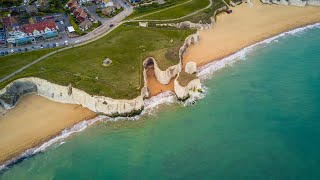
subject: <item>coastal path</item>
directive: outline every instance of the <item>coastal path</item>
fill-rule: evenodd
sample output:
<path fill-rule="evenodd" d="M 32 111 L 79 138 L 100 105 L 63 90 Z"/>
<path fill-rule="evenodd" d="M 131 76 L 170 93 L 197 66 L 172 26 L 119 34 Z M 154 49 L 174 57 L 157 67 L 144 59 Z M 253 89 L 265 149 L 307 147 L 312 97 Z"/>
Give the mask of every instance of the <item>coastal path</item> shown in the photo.
<path fill-rule="evenodd" d="M 26 65 L 19 69 L 4 77 L 0 79 L 0 83 L 1 83 L 11 78 L 17 74 L 48 57 L 57 53 L 60 52 L 73 48 L 85 45 L 94 41 L 95 41 L 108 34 L 121 25 L 126 22 L 130 22 L 139 21 L 138 18 L 140 18 L 153 14 L 166 10 L 191 2 L 193 0 L 190 0 L 183 3 L 167 8 L 154 12 L 134 18 L 131 20 L 126 21 L 122 21 L 122 20 L 133 12 L 133 8 L 131 7 L 127 8 L 117 16 L 112 19 L 109 23 L 106 23 L 102 25 L 101 26 L 90 33 L 81 37 L 82 38 L 76 41 L 80 42 L 80 43 L 60 49 L 56 51 L 51 52 L 41 57 Z M 143 20 L 146 21 L 174 21 L 183 19 L 187 17 L 189 17 L 207 9 L 211 7 L 213 3 L 213 0 L 208 0 L 210 1 L 209 5 L 203 8 L 186 15 L 185 16 L 173 19 L 159 20 Z M 114 25 L 114 26 L 110 28 L 110 25 Z"/>
<path fill-rule="evenodd" d="M 179 6 L 180 6 L 187 3 L 191 2 L 193 0 L 188 0 L 190 1 L 187 1 L 183 3 L 173 6 L 169 8 L 164 9 L 151 13 L 141 16 L 131 19 L 133 20 L 129 20 L 127 21 L 132 22 L 142 21 L 155 22 L 153 21 L 159 22 L 157 21 L 162 22 L 175 21 L 183 19 L 194 15 L 207 9 L 211 7 L 213 3 L 213 0 L 209 0 L 209 2 L 208 6 L 207 6 L 203 8 L 193 12 L 181 17 L 172 19 L 156 20 L 143 20 L 139 19 L 141 20 L 137 19 L 140 18 L 150 15 L 166 10 Z"/>

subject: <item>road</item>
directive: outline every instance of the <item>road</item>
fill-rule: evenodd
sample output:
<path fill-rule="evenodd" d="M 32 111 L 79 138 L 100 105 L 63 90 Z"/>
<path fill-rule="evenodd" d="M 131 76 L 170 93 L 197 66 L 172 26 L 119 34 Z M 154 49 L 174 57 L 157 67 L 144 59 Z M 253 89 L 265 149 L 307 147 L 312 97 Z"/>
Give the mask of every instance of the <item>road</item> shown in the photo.
<path fill-rule="evenodd" d="M 62 45 L 64 45 L 65 41 L 68 41 L 68 44 L 72 45 L 89 40 L 90 39 L 109 30 L 111 24 L 116 25 L 133 12 L 133 8 L 130 6 L 124 3 L 124 0 L 117 0 L 117 2 L 125 9 L 120 13 L 112 18 L 102 18 L 98 16 L 95 12 L 95 8 L 84 7 L 84 9 L 87 9 L 92 16 L 103 24 L 91 32 L 83 36 L 78 37 L 74 38 L 69 38 L 66 33 L 64 29 L 65 29 L 65 26 L 71 26 L 69 25 L 67 20 L 64 19 L 68 17 L 61 17 L 57 18 L 55 17 L 56 24 L 57 24 L 61 32 L 60 34 L 62 37 L 58 39 L 54 40 L 46 41 L 39 42 L 35 44 L 30 44 L 12 48 L 0 48 L 0 52 L 6 52 L 11 53 L 11 50 L 15 50 L 13 51 L 18 53 L 20 48 L 23 52 L 26 47 L 30 50 L 31 50 L 33 46 L 35 49 L 40 49 L 42 45 L 45 49 L 49 44 L 50 48 L 54 46 L 52 45 L 57 43 L 61 46 Z M 65 22 L 63 23 L 65 24 L 61 24 L 61 21 Z"/>
<path fill-rule="evenodd" d="M 52 52 L 47 54 L 46 55 L 39 58 L 25 66 L 17 70 L 1 79 L 0 78 L 0 83 L 12 77 L 18 73 L 41 61 L 47 57 L 59 52 L 64 51 L 71 48 L 82 46 L 86 44 L 90 43 L 106 35 L 124 23 L 123 19 L 125 18 L 133 12 L 133 7 L 128 7 L 130 8 L 125 8 L 121 13 L 114 17 L 109 20 L 111 21 L 106 22 L 96 29 L 94 30 L 90 33 L 81 37 L 77 38 L 72 42 L 74 45 L 63 48 L 57 51 Z M 212 6 L 212 0 L 208 0 L 210 1 L 209 5 L 204 8 L 201 9 L 179 18 L 162 20 L 146 20 L 149 21 L 173 21 L 183 19 L 187 17 L 191 16 L 209 8 Z M 140 18 L 146 16 L 147 15 L 145 15 L 137 17 L 129 21 L 140 21 L 136 18 Z M 163 10 L 147 14 L 148 15 L 163 11 Z M 75 41 L 80 42 L 82 42 L 78 44 L 75 44 Z M 111 28 L 110 26 L 111 24 L 115 25 Z M 175 7 L 177 6 L 179 5 L 175 5 Z M 191 1 L 186 1 L 188 2 L 192 1 L 190 0 Z"/>
<path fill-rule="evenodd" d="M 128 16 L 133 12 L 133 8 L 131 7 L 127 7 L 129 8 L 126 8 L 120 13 L 116 16 L 110 19 L 99 27 L 92 31 L 92 32 L 80 37 L 72 39 L 72 41 L 69 41 L 71 45 L 63 48 L 56 51 L 51 52 L 41 57 L 26 65 L 19 69 L 4 77 L 0 79 L 0 83 L 11 78 L 24 70 L 50 56 L 59 52 L 67 50 L 76 47 L 82 46 L 89 43 L 94 41 L 106 35 L 119 26 L 123 24 L 122 20 Z M 115 25 L 111 28 L 110 26 L 111 24 Z M 75 43 L 76 41 L 80 43 Z"/>

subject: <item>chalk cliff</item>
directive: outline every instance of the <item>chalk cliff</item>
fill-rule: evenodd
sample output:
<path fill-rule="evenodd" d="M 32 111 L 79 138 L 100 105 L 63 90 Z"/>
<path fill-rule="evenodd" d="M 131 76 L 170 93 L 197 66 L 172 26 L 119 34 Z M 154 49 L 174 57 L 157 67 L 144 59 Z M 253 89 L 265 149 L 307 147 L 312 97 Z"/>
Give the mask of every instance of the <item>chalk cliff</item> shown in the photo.
<path fill-rule="evenodd" d="M 125 116 L 133 114 L 142 110 L 144 105 L 143 98 L 147 95 L 145 86 L 141 91 L 141 95 L 133 99 L 129 100 L 114 99 L 106 97 L 90 95 L 84 91 L 74 88 L 70 86 L 61 86 L 39 78 L 29 77 L 27 78 L 22 78 L 14 81 L 6 86 L 4 89 L 0 90 L 0 101 L 1 105 L 7 109 L 13 108 L 16 104 L 20 97 L 26 94 L 35 93 L 39 95 L 47 98 L 57 102 L 75 104 L 79 104 L 90 109 L 95 112 L 101 113 L 112 116 L 120 114 Z"/>
<path fill-rule="evenodd" d="M 83 91 L 71 86 L 63 86 L 55 84 L 43 79 L 32 77 L 21 78 L 10 83 L 5 88 L 0 90 L 0 103 L 5 109 L 9 109 L 13 108 L 21 97 L 26 94 L 34 93 L 57 102 L 75 104 L 79 104 L 95 112 L 105 114 L 111 116 L 131 116 L 139 113 L 144 107 L 144 98 L 148 97 L 146 69 L 144 68 L 143 72 L 144 82 L 144 86 L 141 90 L 141 95 L 131 100 L 121 99 L 113 99 L 108 97 L 91 95 Z M 188 46 L 192 44 L 196 44 L 198 41 L 198 33 L 188 36 L 179 51 L 179 63 L 170 67 L 163 71 L 159 68 L 155 59 L 151 57 L 144 61 L 144 64 L 151 59 L 154 64 L 155 74 L 159 82 L 163 84 L 168 84 L 170 80 L 176 76 L 182 70 L 182 57 Z"/>
<path fill-rule="evenodd" d="M 183 100 L 185 100 L 189 98 L 190 96 L 190 92 L 192 91 L 196 92 L 201 91 L 201 84 L 200 79 L 195 79 L 191 81 L 186 85 L 188 86 L 182 86 L 179 84 L 178 77 L 174 80 L 174 91 L 178 99 Z"/>
<path fill-rule="evenodd" d="M 301 6 L 312 5 L 316 6 L 320 6 L 320 0 L 261 0 L 262 3 L 269 4 L 279 4 L 286 5 Z"/>

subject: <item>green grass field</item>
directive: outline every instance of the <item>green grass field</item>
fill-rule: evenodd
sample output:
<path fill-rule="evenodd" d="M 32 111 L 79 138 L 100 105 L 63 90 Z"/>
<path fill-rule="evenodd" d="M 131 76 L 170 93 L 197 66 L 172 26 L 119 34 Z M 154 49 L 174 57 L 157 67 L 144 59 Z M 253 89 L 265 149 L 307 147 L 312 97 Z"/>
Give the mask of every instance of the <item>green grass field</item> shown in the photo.
<path fill-rule="evenodd" d="M 129 99 L 134 98 L 140 95 L 140 90 L 143 86 L 142 65 L 142 61 L 148 56 L 163 57 L 169 57 L 170 61 L 162 60 L 158 60 L 162 63 L 161 68 L 178 63 L 178 58 L 171 54 L 172 49 L 182 46 L 185 38 L 190 34 L 195 32 L 195 30 L 183 30 L 163 28 L 143 28 L 135 26 L 122 25 L 103 38 L 83 46 L 61 52 L 49 57 L 18 74 L 12 79 L 0 84 L 0 89 L 13 80 L 22 77 L 37 77 L 42 78 L 54 83 L 66 86 L 70 84 L 74 87 L 81 89 L 92 95 L 100 95 L 120 99 Z M 102 66 L 102 61 L 109 57 L 112 61 L 112 64 L 106 67 Z"/>
<path fill-rule="evenodd" d="M 179 73 L 179 76 L 177 80 L 181 86 L 187 86 L 189 82 L 195 79 L 197 79 L 197 78 L 196 74 L 189 74 L 184 71 L 183 71 Z"/>
<path fill-rule="evenodd" d="M 6 76 L 31 62 L 52 51 L 57 50 L 50 48 L 52 49 L 47 49 L 43 50 L 28 52 L 21 54 L 17 54 L 6 56 L 0 57 L 0 78 L 2 78 Z"/>
<path fill-rule="evenodd" d="M 226 5 L 220 0 L 213 0 L 213 3 L 211 7 L 192 16 L 179 20 L 180 22 L 183 21 L 190 21 L 194 23 L 200 23 L 198 22 L 205 23 L 211 23 L 211 17 L 215 16 L 214 15 L 214 12 L 218 9 Z"/>
<path fill-rule="evenodd" d="M 171 19 L 180 18 L 189 14 L 193 12 L 203 8 L 209 5 L 209 0 L 192 0 L 190 2 L 177 7 L 166 10 L 153 14 L 146 16 L 140 19 L 149 20 L 160 20 Z"/>
<path fill-rule="evenodd" d="M 158 5 L 157 3 L 154 3 L 150 5 L 146 6 L 141 6 L 134 9 L 134 12 L 126 19 L 130 19 L 138 17 L 144 15 L 160 10 L 168 8 L 173 6 L 178 5 L 187 1 L 190 1 L 188 0 L 166 0 L 166 3 L 162 5 Z"/>

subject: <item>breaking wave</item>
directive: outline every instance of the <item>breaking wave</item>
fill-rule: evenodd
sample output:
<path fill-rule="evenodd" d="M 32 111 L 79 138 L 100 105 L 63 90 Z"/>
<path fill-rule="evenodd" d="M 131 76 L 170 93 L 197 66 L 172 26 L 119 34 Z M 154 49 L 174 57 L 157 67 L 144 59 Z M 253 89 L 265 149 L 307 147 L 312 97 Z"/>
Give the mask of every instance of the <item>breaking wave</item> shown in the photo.
<path fill-rule="evenodd" d="M 2 165 L 0 167 L 0 172 L 7 169 L 29 157 L 33 156 L 44 151 L 53 145 L 55 145 L 59 146 L 65 143 L 63 140 L 69 136 L 74 133 L 83 131 L 85 129 L 91 125 L 99 121 L 103 120 L 107 118 L 106 116 L 99 116 L 95 118 L 90 120 L 86 120 L 79 123 L 70 128 L 68 128 L 62 131 L 59 135 L 48 141 L 37 147 L 29 149 L 22 153 L 18 156 L 6 162 Z"/>
<path fill-rule="evenodd" d="M 65 143 L 64 139 L 68 137 L 74 133 L 80 132 L 86 129 L 86 128 L 99 121 L 106 121 L 131 120 L 136 120 L 140 119 L 144 115 L 155 115 L 156 110 L 160 105 L 167 104 L 172 104 L 178 102 L 173 92 L 167 91 L 145 100 L 144 105 L 144 109 L 141 114 L 134 117 L 122 117 L 112 118 L 102 115 L 90 120 L 83 121 L 77 124 L 70 128 L 63 130 L 59 135 L 37 147 L 29 149 L 22 153 L 17 157 L 8 161 L 0 166 L 0 173 L 18 163 L 29 157 L 33 156 L 46 150 L 50 147 L 54 145 L 59 146 Z M 239 51 L 234 54 L 220 60 L 212 62 L 199 68 L 197 72 L 198 77 L 203 80 L 210 78 L 214 72 L 227 66 L 232 64 L 238 60 L 245 60 L 246 55 L 259 45 L 266 44 L 270 43 L 286 35 L 297 35 L 301 32 L 308 29 L 316 28 L 320 28 L 320 23 L 315 23 L 317 24 L 310 25 L 292 30 L 282 33 L 278 35 L 257 43 L 247 47 Z M 179 103 L 183 106 L 195 105 L 196 101 L 205 97 L 207 89 L 203 86 L 203 93 L 194 93 L 190 94 L 190 98 L 184 102 Z"/>
<path fill-rule="evenodd" d="M 304 27 L 302 27 L 285 32 L 278 35 L 246 47 L 239 51 L 227 57 L 220 60 L 215 61 L 205 65 L 199 68 L 197 72 L 199 78 L 202 79 L 207 79 L 211 78 L 214 72 L 232 64 L 238 60 L 245 60 L 247 54 L 253 50 L 258 46 L 271 43 L 271 42 L 278 41 L 278 39 L 287 35 L 295 35 L 295 36 L 304 31 L 310 29 L 316 28 L 320 28 L 320 23 L 316 23 L 316 24 L 309 25 Z"/>

